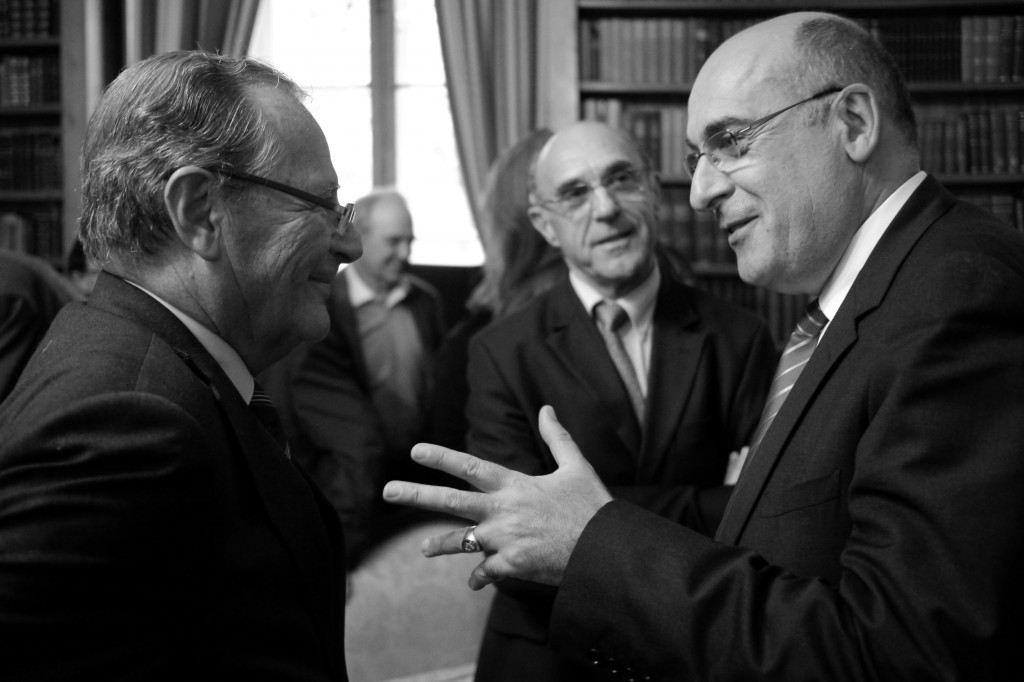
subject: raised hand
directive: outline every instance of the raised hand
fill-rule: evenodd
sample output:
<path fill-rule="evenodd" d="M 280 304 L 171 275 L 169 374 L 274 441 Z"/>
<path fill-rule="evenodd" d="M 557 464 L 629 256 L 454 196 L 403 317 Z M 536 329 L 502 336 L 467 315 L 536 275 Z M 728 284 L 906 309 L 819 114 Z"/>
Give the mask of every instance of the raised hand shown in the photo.
<path fill-rule="evenodd" d="M 558 422 L 551 407 L 545 406 L 539 413 L 539 428 L 558 465 L 558 470 L 548 475 L 531 477 L 466 454 L 431 444 L 417 444 L 412 451 L 412 458 L 419 463 L 460 477 L 481 492 L 476 492 L 398 481 L 389 482 L 384 489 L 384 499 L 389 502 L 448 513 L 478 521 L 473 533 L 486 558 L 470 573 L 469 586 L 475 591 L 507 576 L 554 585 L 560 584 L 569 556 L 588 521 L 611 497 L 568 433 Z M 423 553 L 429 557 L 463 552 L 463 541 L 468 528 L 427 538 L 423 544 Z"/>

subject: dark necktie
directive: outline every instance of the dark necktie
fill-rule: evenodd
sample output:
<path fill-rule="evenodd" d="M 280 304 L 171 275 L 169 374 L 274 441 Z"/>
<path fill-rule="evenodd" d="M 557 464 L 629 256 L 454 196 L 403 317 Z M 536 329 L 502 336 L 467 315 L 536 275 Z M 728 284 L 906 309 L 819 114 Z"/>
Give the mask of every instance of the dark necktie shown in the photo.
<path fill-rule="evenodd" d="M 287 457 L 291 457 L 287 439 L 278 413 L 270 397 L 259 385 L 255 383 L 252 397 L 249 404 L 250 408 L 276 442 L 284 451 Z"/>
<path fill-rule="evenodd" d="M 627 390 L 635 414 L 639 423 L 643 424 L 645 401 L 640 386 L 635 369 L 626 352 L 618 331 L 629 319 L 627 313 L 619 306 L 611 302 L 600 301 L 595 308 L 595 314 L 597 318 L 597 325 L 613 362 Z"/>
<path fill-rule="evenodd" d="M 810 357 L 815 348 L 821 331 L 829 319 L 820 309 L 816 298 L 808 305 L 805 315 L 797 324 L 780 358 L 761 418 L 750 444 L 750 448 L 744 467 L 752 460 L 760 443 Z"/>

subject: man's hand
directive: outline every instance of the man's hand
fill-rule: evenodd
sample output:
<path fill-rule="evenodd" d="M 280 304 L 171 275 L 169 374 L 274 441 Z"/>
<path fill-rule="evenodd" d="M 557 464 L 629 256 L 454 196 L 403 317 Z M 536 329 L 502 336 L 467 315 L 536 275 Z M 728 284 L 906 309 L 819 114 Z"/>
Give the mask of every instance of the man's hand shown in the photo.
<path fill-rule="evenodd" d="M 398 481 L 389 482 L 384 489 L 384 499 L 389 502 L 449 513 L 478 521 L 475 536 L 486 556 L 472 572 L 468 584 L 474 591 L 508 576 L 553 585 L 560 584 L 569 557 L 586 524 L 611 497 L 570 436 L 558 422 L 551 407 L 546 405 L 539 413 L 539 429 L 559 466 L 556 472 L 543 476 L 531 477 L 453 450 L 430 444 L 417 444 L 411 455 L 418 463 L 458 476 L 482 492 L 476 492 Z M 427 557 L 462 553 L 463 529 L 427 538 L 422 547 Z"/>

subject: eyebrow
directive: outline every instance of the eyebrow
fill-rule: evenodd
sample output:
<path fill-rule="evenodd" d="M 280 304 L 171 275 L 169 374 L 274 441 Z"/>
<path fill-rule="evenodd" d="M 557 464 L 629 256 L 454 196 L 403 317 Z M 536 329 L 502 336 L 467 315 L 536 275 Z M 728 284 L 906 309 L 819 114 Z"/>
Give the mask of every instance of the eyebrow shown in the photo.
<path fill-rule="evenodd" d="M 600 172 L 601 180 L 624 169 L 641 170 L 644 164 L 638 164 L 631 160 L 627 159 L 621 159 L 614 162 Z M 582 184 L 586 184 L 580 175 L 564 181 L 555 187 L 555 193 L 557 194 L 575 186 Z"/>
<path fill-rule="evenodd" d="M 746 119 L 733 116 L 728 116 L 709 122 L 705 127 L 703 131 L 703 140 L 706 140 L 713 135 L 724 130 L 731 129 L 736 129 L 746 127 L 751 122 Z M 686 144 L 693 150 L 699 149 L 699 145 L 693 144 L 690 140 L 686 140 Z"/>

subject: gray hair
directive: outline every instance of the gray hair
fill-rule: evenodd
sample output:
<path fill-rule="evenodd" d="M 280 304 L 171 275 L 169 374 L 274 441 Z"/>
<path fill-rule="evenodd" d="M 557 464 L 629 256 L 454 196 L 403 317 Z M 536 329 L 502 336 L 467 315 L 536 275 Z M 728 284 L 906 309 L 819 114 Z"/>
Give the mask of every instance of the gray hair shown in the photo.
<path fill-rule="evenodd" d="M 263 176 L 277 164 L 281 151 L 276 131 L 248 94 L 260 87 L 280 88 L 304 102 L 306 95 L 299 86 L 269 65 L 250 58 L 237 58 L 199 51 L 176 51 L 154 56 L 124 70 L 107 89 L 88 125 L 82 159 L 83 207 L 78 234 L 87 252 L 102 263 L 116 257 L 130 261 L 157 253 L 171 238 L 174 230 L 162 198 L 166 180 L 176 169 L 186 165 L 237 170 Z M 221 185 L 228 181 L 218 176 Z"/>
<path fill-rule="evenodd" d="M 880 108 L 894 123 L 908 144 L 916 148 L 917 142 L 916 122 L 906 82 L 895 60 L 871 34 L 853 21 L 837 16 L 826 16 L 809 19 L 796 30 L 795 44 L 800 63 L 806 65 L 799 79 L 802 87 L 809 94 L 828 85 L 843 87 L 853 83 L 862 83 L 871 87 L 878 95 Z M 823 104 L 811 109 L 819 118 L 828 107 Z"/>

